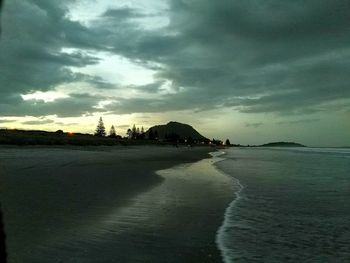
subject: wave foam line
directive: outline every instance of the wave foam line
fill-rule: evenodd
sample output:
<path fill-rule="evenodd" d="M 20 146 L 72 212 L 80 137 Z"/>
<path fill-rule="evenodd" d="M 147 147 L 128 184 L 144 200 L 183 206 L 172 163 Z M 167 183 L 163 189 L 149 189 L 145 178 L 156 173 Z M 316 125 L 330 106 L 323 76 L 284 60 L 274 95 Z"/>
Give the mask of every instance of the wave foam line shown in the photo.
<path fill-rule="evenodd" d="M 225 174 L 234 180 L 235 184 L 238 185 L 239 189 L 235 193 L 235 198 L 229 205 L 226 209 L 224 215 L 224 219 L 222 224 L 218 230 L 216 236 L 216 243 L 223 259 L 224 263 L 232 263 L 232 260 L 229 254 L 228 248 L 227 250 L 224 243 L 224 239 L 225 229 L 227 229 L 228 228 L 230 224 L 229 220 L 229 215 L 231 211 L 233 211 L 234 208 L 237 203 L 242 197 L 240 194 L 243 191 L 244 187 L 240 182 L 240 181 L 232 176 L 228 175 L 227 174 L 223 172 Z"/>

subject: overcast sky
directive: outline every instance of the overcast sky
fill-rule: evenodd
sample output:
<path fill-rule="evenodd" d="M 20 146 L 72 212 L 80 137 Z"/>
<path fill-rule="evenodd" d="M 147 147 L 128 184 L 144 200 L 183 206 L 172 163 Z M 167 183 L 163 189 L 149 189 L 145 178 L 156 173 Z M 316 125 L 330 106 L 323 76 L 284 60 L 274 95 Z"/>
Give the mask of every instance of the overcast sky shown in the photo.
<path fill-rule="evenodd" d="M 124 135 L 127 127 L 135 124 L 146 128 L 173 120 L 190 124 L 207 137 L 229 138 L 233 143 L 255 144 L 273 141 L 295 141 L 312 146 L 350 146 L 350 2 L 346 0 L 222 0 L 218 1 L 206 0 L 82 0 L 78 1 L 68 0 L 7 0 L 2 9 L 2 34 L 0 44 L 0 127 L 13 128 L 76 131 L 93 133 L 99 117 L 103 116 L 106 126 L 115 125 L 118 133 Z"/>

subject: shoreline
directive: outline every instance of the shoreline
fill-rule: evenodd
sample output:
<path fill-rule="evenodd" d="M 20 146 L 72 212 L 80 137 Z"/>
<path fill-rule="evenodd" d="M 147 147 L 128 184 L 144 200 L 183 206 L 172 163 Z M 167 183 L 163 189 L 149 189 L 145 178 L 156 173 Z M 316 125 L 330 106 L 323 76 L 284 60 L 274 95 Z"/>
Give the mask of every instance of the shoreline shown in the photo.
<path fill-rule="evenodd" d="M 224 243 L 225 234 L 225 230 L 230 226 L 229 221 L 229 217 L 232 212 L 233 208 L 240 199 L 242 198 L 240 194 L 244 189 L 244 187 L 241 183 L 240 180 L 231 175 L 226 173 L 221 167 L 220 169 L 220 163 L 227 160 L 223 157 L 227 155 L 227 152 L 220 152 L 222 153 L 214 152 L 219 154 L 211 155 L 219 159 L 211 163 L 218 171 L 231 180 L 232 180 L 233 186 L 232 193 L 233 191 L 232 199 L 227 206 L 224 212 L 223 217 L 222 223 L 218 229 L 215 238 L 215 242 L 221 255 L 223 263 L 228 263 L 232 262 L 232 258 L 228 253 L 228 251 Z"/>
<path fill-rule="evenodd" d="M 213 164 L 218 156 L 212 156 L 215 158 L 206 158 L 194 163 L 181 164 L 171 168 L 156 172 L 164 178 L 163 182 L 152 189 L 136 197 L 132 205 L 110 216 L 106 221 L 105 231 L 95 235 L 114 240 L 122 250 L 128 251 L 128 256 L 117 253 L 120 262 L 175 262 L 224 262 L 216 241 L 217 232 L 223 221 L 225 210 L 232 200 L 233 196 L 232 190 L 233 186 L 231 178 L 217 170 Z M 109 229 L 123 229 L 123 233 L 116 236 Z"/>
<path fill-rule="evenodd" d="M 230 228 L 230 223 L 229 217 L 232 212 L 235 209 L 233 209 L 238 201 L 242 198 L 240 194 L 244 189 L 244 187 L 239 180 L 233 177 L 231 178 L 234 179 L 236 185 L 238 185 L 238 190 L 234 191 L 235 195 L 235 197 L 232 201 L 227 207 L 224 214 L 224 219 L 222 224 L 218 230 L 217 233 L 216 238 L 216 242 L 219 249 L 220 249 L 222 258 L 224 263 L 230 263 L 232 259 L 224 243 L 225 231 L 229 226 Z"/>
<path fill-rule="evenodd" d="M 167 233 L 178 237 L 172 248 L 181 245 L 182 239 L 177 236 L 179 225 L 175 228 L 173 220 L 194 226 L 188 228 L 189 234 L 204 231 L 215 230 L 211 245 L 201 249 L 213 249 L 212 244 L 216 247 L 215 236 L 217 229 L 222 222 L 223 214 L 218 215 L 219 207 L 226 209 L 228 197 L 232 202 L 232 192 L 220 193 L 222 185 L 210 186 L 203 170 L 195 177 L 170 174 L 180 167 L 180 170 L 205 160 L 209 163 L 208 154 L 213 148 L 205 147 L 183 148 L 151 146 L 134 146 L 115 149 L 108 147 L 106 151 L 91 150 L 87 151 L 56 148 L 16 148 L 0 149 L 0 156 L 4 163 L 4 173 L 0 177 L 1 182 L 5 190 L 0 194 L 5 214 L 5 228 L 8 233 L 9 262 L 23 261 L 30 262 L 33 258 L 37 262 L 46 262 L 42 257 L 59 257 L 68 251 L 74 255 L 86 259 L 81 262 L 106 262 L 104 261 L 88 261 L 86 246 L 93 251 L 97 248 L 120 258 L 129 247 L 119 250 L 123 254 L 118 254 L 114 246 L 122 247 L 127 239 L 133 239 L 138 244 L 148 241 L 146 254 L 154 248 L 156 241 L 161 235 L 156 233 Z M 162 224 L 154 226 L 151 236 L 147 223 L 142 230 L 134 225 L 135 217 L 128 217 L 126 222 L 120 223 L 120 214 L 131 209 L 144 197 L 157 193 L 152 202 L 142 204 L 150 209 L 158 203 L 162 206 L 160 216 L 152 220 L 163 218 Z M 163 262 L 162 253 L 169 255 L 173 252 L 162 246 L 163 251 L 153 252 L 154 259 L 162 258 L 159 262 Z M 199 255 L 188 245 L 186 255 L 198 259 Z M 210 204 L 206 204 L 205 198 L 209 192 L 214 196 L 218 195 L 216 202 L 209 200 Z M 188 203 L 202 215 L 192 214 L 188 207 Z M 121 228 L 125 232 L 127 224 L 129 233 L 126 237 L 121 238 Z M 102 222 L 113 222 L 115 228 L 109 229 Z M 201 262 L 222 262 L 210 257 Z M 206 233 L 200 238 L 187 244 L 199 244 Z M 215 227 L 213 223 L 219 217 L 220 224 Z M 187 197 L 179 202 L 180 193 Z M 143 211 L 143 205 L 132 212 Z M 150 211 L 147 215 L 152 218 L 154 213 Z M 202 218 L 209 211 L 209 218 Z M 112 243 L 115 250 L 108 249 Z M 89 243 L 84 245 L 82 237 Z M 67 237 L 71 242 L 67 248 Z M 199 198 L 193 203 L 194 196 Z M 198 223 L 204 228 L 199 230 Z M 122 262 L 134 262 L 127 259 Z M 74 247 L 77 252 L 71 252 Z M 117 221 L 122 225 L 115 225 Z M 184 183 L 188 184 L 187 189 Z M 197 186 L 201 182 L 201 187 Z"/>

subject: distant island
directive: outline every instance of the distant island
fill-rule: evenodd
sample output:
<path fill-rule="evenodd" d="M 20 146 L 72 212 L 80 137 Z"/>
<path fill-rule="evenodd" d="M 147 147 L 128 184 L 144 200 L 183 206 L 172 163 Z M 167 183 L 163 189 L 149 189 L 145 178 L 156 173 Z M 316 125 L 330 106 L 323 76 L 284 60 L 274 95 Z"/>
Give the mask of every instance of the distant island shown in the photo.
<path fill-rule="evenodd" d="M 292 142 L 270 142 L 272 143 L 268 143 L 258 146 L 261 147 L 305 147 L 307 146 L 298 143 Z"/>

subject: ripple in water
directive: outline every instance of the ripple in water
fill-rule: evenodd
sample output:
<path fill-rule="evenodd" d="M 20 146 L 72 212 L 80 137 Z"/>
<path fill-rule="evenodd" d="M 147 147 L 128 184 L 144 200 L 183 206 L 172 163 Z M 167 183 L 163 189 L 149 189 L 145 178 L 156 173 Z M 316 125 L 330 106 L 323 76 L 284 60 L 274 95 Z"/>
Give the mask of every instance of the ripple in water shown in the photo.
<path fill-rule="evenodd" d="M 288 149 L 232 149 L 227 152 L 226 159 L 216 165 L 224 172 L 234 177 L 239 188 L 236 194 L 236 198 L 227 209 L 224 222 L 217 235 L 217 243 L 221 251 L 225 262 L 350 262 L 350 165 L 348 161 L 350 153 L 345 151 L 339 151 L 335 153 L 335 149 L 328 151 L 323 150 L 318 153 L 316 151 Z"/>

